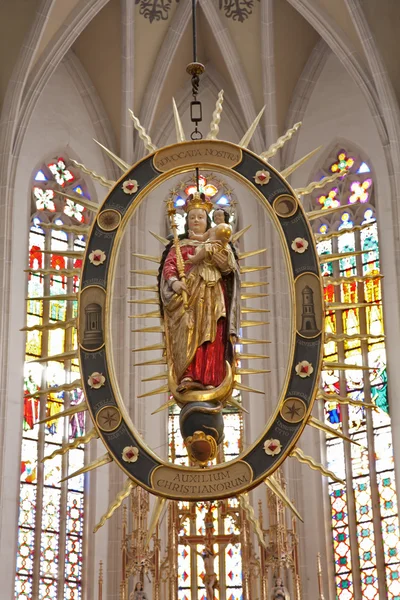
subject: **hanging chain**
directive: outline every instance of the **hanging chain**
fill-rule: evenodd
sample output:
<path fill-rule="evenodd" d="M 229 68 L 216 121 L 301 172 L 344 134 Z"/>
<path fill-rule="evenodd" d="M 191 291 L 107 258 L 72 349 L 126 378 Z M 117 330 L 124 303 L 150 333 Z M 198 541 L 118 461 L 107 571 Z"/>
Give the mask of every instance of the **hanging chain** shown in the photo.
<path fill-rule="evenodd" d="M 192 91 L 193 100 L 190 104 L 190 110 L 191 120 L 195 125 L 194 131 L 191 134 L 191 140 L 200 140 L 204 137 L 198 128 L 198 124 L 202 121 L 202 106 L 201 101 L 197 100 L 199 89 L 200 75 L 204 73 L 205 69 L 204 65 L 197 61 L 197 32 L 196 9 L 196 0 L 192 0 L 192 28 L 193 50 L 193 62 L 187 66 L 186 71 L 191 75 Z"/>

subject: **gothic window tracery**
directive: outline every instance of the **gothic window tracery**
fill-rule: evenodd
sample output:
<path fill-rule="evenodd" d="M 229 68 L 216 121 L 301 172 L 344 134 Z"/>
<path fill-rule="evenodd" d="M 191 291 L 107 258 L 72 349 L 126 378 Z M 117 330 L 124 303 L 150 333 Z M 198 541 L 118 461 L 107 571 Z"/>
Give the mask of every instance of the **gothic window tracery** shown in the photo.
<path fill-rule="evenodd" d="M 327 311 L 325 317 L 326 331 L 325 360 L 363 367 L 323 372 L 322 381 L 324 392 L 331 401 L 325 403 L 325 420 L 328 425 L 349 436 L 361 445 L 349 445 L 336 436 L 327 437 L 327 466 L 345 481 L 345 485 L 330 480 L 329 489 L 332 517 L 332 537 L 336 590 L 338 600 L 351 600 L 358 595 L 373 600 L 382 594 L 391 599 L 400 598 L 400 536 L 393 460 L 390 415 L 390 403 L 388 395 L 379 249 L 379 238 L 376 214 L 372 170 L 368 161 L 354 153 L 339 149 L 328 162 L 321 175 L 337 172 L 349 173 L 322 194 L 315 194 L 314 201 L 323 208 L 343 207 L 343 212 L 339 211 L 328 215 L 315 224 L 319 255 L 343 253 L 343 258 L 321 264 L 326 283 L 324 290 L 326 302 L 349 302 L 349 309 L 338 311 Z M 378 411 L 366 411 L 363 404 L 375 402 Z M 353 400 L 354 404 L 339 403 L 334 395 Z"/>
<path fill-rule="evenodd" d="M 73 271 L 81 266 L 81 259 L 67 252 L 82 253 L 85 247 L 84 223 L 88 223 L 85 208 L 56 194 L 59 190 L 78 196 L 89 197 L 86 185 L 77 172 L 69 166 L 67 159 L 57 156 L 33 172 L 32 182 L 32 214 L 29 238 L 27 301 L 25 365 L 24 370 L 23 433 L 21 456 L 20 501 L 15 589 L 15 599 L 36 597 L 42 600 L 53 600 L 61 596 L 69 600 L 79 600 L 82 596 L 83 532 L 85 508 L 83 475 L 64 482 L 59 481 L 84 465 L 84 451 L 82 446 L 78 446 L 67 454 L 42 462 L 43 458 L 85 433 L 85 413 L 78 413 L 64 419 L 41 421 L 81 401 L 82 390 L 50 390 L 79 379 L 79 367 L 76 359 L 68 355 L 74 345 L 76 334 L 74 324 L 77 314 L 77 301 L 72 299 L 77 290 L 79 271 L 74 276 Z M 59 359 L 44 360 L 47 355 L 58 355 Z M 29 329 L 38 326 L 44 329 Z"/>

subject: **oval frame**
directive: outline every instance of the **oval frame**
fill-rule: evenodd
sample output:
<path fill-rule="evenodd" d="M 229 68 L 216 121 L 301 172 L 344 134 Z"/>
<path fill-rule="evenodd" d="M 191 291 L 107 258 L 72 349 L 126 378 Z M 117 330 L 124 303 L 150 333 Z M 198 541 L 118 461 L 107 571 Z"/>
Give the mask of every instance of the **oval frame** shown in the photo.
<path fill-rule="evenodd" d="M 132 480 L 155 495 L 177 500 L 193 501 L 231 497 L 248 491 L 272 474 L 292 451 L 308 420 L 316 397 L 322 364 L 323 344 L 323 324 L 320 332 L 314 338 L 303 338 L 296 330 L 295 281 L 304 272 L 319 278 L 319 287 L 314 301 L 323 309 L 322 281 L 314 238 L 306 215 L 293 190 L 275 169 L 252 152 L 229 142 L 214 140 L 202 140 L 176 144 L 162 148 L 142 159 L 128 170 L 113 187 L 104 201 L 94 222 L 88 237 L 82 272 L 78 321 L 81 309 L 80 297 L 88 286 L 102 287 L 106 295 L 104 346 L 95 352 L 79 347 L 81 375 L 87 406 L 98 433 L 112 458 Z M 290 285 L 292 308 L 291 345 L 285 381 L 275 411 L 257 440 L 234 460 L 205 469 L 179 466 L 161 459 L 149 448 L 136 429 L 125 407 L 118 385 L 113 363 L 111 343 L 111 304 L 113 283 L 119 247 L 127 224 L 147 194 L 164 181 L 175 175 L 193 170 L 196 167 L 228 174 L 248 186 L 267 210 L 281 238 Z M 104 406 L 114 406 L 121 414 L 121 421 L 115 430 L 106 432 L 97 427 L 96 416 Z M 287 398 L 299 398 L 306 406 L 304 417 L 298 423 L 290 423 L 281 417 L 281 408 Z M 121 219 L 119 225 L 111 231 L 104 231 L 98 224 L 98 217 L 105 209 L 119 212 Z M 290 196 L 296 204 L 296 210 L 289 216 L 279 216 L 274 210 L 274 201 L 282 195 Z M 102 250 L 106 259 L 100 264 L 94 265 L 89 259 L 89 254 Z M 261 170 L 269 173 L 268 183 L 255 184 L 256 173 Z M 293 245 L 295 239 L 305 240 L 307 248 L 299 252 Z M 97 378 L 93 386 L 93 373 Z M 306 364 L 313 366 L 307 371 Z M 129 179 L 129 186 L 123 186 Z"/>

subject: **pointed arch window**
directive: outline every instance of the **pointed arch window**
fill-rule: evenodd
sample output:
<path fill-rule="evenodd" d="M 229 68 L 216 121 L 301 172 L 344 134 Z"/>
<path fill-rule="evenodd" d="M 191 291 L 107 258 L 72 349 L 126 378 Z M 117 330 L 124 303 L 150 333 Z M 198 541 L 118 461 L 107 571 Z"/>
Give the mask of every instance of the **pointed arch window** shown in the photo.
<path fill-rule="evenodd" d="M 29 236 L 25 364 L 24 370 L 23 433 L 21 456 L 20 497 L 15 593 L 15 599 L 36 597 L 42 600 L 52 600 L 61 597 L 70 600 L 79 600 L 82 596 L 83 538 L 85 508 L 83 475 L 63 482 L 66 477 L 83 466 L 85 459 L 83 447 L 79 445 L 68 453 L 43 462 L 43 458 L 60 449 L 62 445 L 75 440 L 86 432 L 84 413 L 79 413 L 60 419 L 50 419 L 82 400 L 82 391 L 70 384 L 79 379 L 79 366 L 71 350 L 76 347 L 75 321 L 77 314 L 77 302 L 73 299 L 78 287 L 88 219 L 84 206 L 58 195 L 58 191 L 89 198 L 86 184 L 69 164 L 67 158 L 57 156 L 34 171 L 32 178 L 32 215 Z M 45 360 L 48 355 L 55 356 L 51 361 Z"/>
<path fill-rule="evenodd" d="M 387 380 L 378 229 L 374 204 L 372 170 L 368 161 L 350 151 L 341 149 L 332 155 L 321 175 L 325 176 L 337 172 L 349 173 L 323 194 L 315 194 L 314 200 L 320 208 L 343 207 L 343 211 L 332 213 L 315 224 L 318 252 L 327 257 L 321 266 L 325 281 L 324 292 L 326 302 L 349 303 L 348 309 L 325 312 L 326 335 L 325 362 L 346 363 L 355 367 L 342 370 L 333 369 L 323 373 L 322 383 L 325 396 L 325 420 L 328 425 L 349 436 L 359 445 L 349 445 L 337 436 L 328 437 L 326 446 L 328 467 L 345 481 L 345 485 L 332 481 L 328 482 L 332 519 L 332 546 L 335 572 L 336 592 L 338 600 L 351 600 L 357 596 L 374 600 L 383 596 L 392 599 L 400 599 L 400 534 L 392 449 L 392 438 Z M 343 259 L 328 261 L 329 254 L 343 253 Z M 364 404 L 374 402 L 379 410 L 367 411 Z M 351 400 L 352 404 L 338 403 L 337 396 Z"/>
<path fill-rule="evenodd" d="M 192 598 L 206 600 L 204 563 L 200 553 L 204 550 L 206 533 L 212 523 L 213 536 L 218 536 L 221 542 L 214 543 L 213 550 L 215 554 L 214 567 L 219 583 L 214 593 L 216 599 L 239 600 L 243 596 L 242 573 L 242 562 L 239 519 L 240 509 L 236 499 L 229 499 L 219 503 L 202 502 L 192 503 L 179 501 L 178 506 L 181 528 L 179 532 L 180 540 L 177 559 L 178 581 L 178 600 L 188 600 Z M 229 221 L 234 232 L 238 224 L 235 209 L 235 196 L 228 184 L 214 173 L 204 173 L 199 176 L 199 188 L 215 206 L 209 213 L 212 220 L 214 211 L 222 208 L 229 216 Z M 241 412 L 228 406 L 224 411 L 224 439 L 219 451 L 218 462 L 232 460 L 241 453 L 243 441 L 243 421 Z M 176 406 L 170 409 L 168 423 L 169 459 L 178 464 L 189 466 L 189 459 L 179 427 L 179 410 Z M 178 233 L 184 233 L 186 217 L 183 208 L 187 195 L 196 191 L 196 181 L 193 177 L 183 182 L 178 190 L 171 190 L 177 210 L 176 219 L 178 226 Z M 236 392 L 235 400 L 241 402 L 240 393 Z M 167 235 L 171 232 L 167 226 Z"/>

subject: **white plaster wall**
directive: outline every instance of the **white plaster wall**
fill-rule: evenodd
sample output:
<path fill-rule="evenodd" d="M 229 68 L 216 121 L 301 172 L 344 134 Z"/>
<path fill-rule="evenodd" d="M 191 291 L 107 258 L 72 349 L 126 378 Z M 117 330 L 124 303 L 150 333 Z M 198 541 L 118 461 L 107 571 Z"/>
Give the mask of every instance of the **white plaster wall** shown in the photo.
<path fill-rule="evenodd" d="M 9 367 L 6 398 L 6 437 L 4 441 L 6 449 L 5 471 L 0 475 L 6 480 L 6 496 L 1 517 L 0 563 L 0 580 L 2 584 L 2 598 L 12 598 L 13 594 L 16 552 L 16 541 L 19 494 L 19 477 L 20 443 L 22 431 L 23 391 L 23 366 L 25 335 L 19 331 L 25 324 L 26 275 L 23 271 L 27 267 L 28 236 L 30 217 L 30 184 L 33 171 L 42 162 L 58 153 L 65 154 L 82 162 L 99 173 L 104 173 L 106 169 L 102 155 L 92 140 L 95 136 L 94 129 L 80 96 L 65 68 L 61 64 L 48 84 L 36 107 L 26 133 L 17 169 L 14 202 L 17 209 L 13 211 L 14 221 L 9 226 L 13 228 L 11 304 L 9 352 Z M 86 486 L 91 495 L 90 510 L 86 511 L 91 523 L 104 512 L 108 502 L 108 468 L 103 468 L 96 476 L 87 475 Z M 86 577 L 93 575 L 93 568 L 102 558 L 105 562 L 107 524 L 94 543 L 92 533 L 88 537 L 90 562 L 87 563 Z M 101 201 L 105 195 L 106 189 L 94 184 L 85 176 L 93 201 Z M 94 442 L 89 452 L 91 460 L 103 451 Z M 87 581 L 88 598 L 94 598 L 94 581 Z"/>
<path fill-rule="evenodd" d="M 383 270 L 385 277 L 383 281 L 389 380 L 391 400 L 392 429 L 397 457 L 397 481 L 400 486 L 400 413 L 395 393 L 398 388 L 399 371 L 395 365 L 399 335 L 398 292 L 395 271 L 395 242 L 393 229 L 390 191 L 385 154 L 372 116 L 362 94 L 335 56 L 331 53 L 310 98 L 298 139 L 294 161 L 323 143 L 323 150 L 293 174 L 291 182 L 294 187 L 300 187 L 314 180 L 319 168 L 323 165 L 332 147 L 339 141 L 348 142 L 348 146 L 361 149 L 373 168 L 375 176 L 375 198 L 377 209 Z M 322 481 L 319 474 L 290 460 L 289 469 L 289 487 L 294 490 L 297 505 L 304 518 L 304 525 L 300 525 L 301 559 L 303 598 L 316 597 L 317 584 L 316 553 L 321 552 L 324 563 L 325 597 L 334 598 L 330 536 L 330 508 L 327 504 L 326 481 Z M 300 446 L 306 453 L 324 462 L 323 435 L 309 427 L 301 439 Z M 316 406 L 314 416 L 322 415 L 322 406 Z"/>

